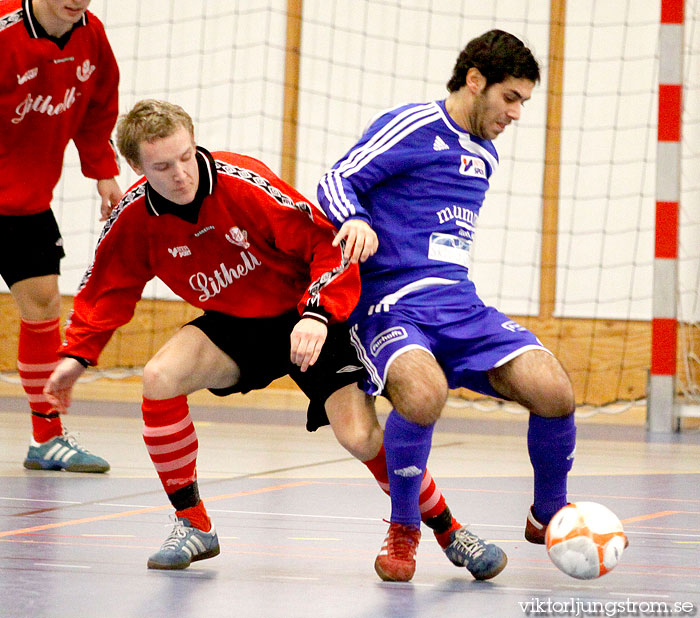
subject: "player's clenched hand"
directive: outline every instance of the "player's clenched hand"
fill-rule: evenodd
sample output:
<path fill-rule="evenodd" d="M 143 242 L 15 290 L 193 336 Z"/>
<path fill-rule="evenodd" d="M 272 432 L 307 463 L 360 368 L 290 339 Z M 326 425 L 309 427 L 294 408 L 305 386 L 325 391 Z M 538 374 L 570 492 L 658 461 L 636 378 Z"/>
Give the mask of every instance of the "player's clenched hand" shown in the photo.
<path fill-rule="evenodd" d="M 85 371 L 85 367 L 75 359 L 71 358 L 64 358 L 53 371 L 46 384 L 43 391 L 51 405 L 60 413 L 66 413 L 71 401 L 72 388 L 78 379 Z"/>
<path fill-rule="evenodd" d="M 97 180 L 97 189 L 101 199 L 101 221 L 106 221 L 110 213 L 119 202 L 122 196 L 121 190 L 115 178 Z"/>
<path fill-rule="evenodd" d="M 295 326 L 291 334 L 291 353 L 290 358 L 292 362 L 300 367 L 302 372 L 306 371 L 308 367 L 314 364 L 318 358 L 327 335 L 327 326 L 317 320 L 309 318 L 302 318 Z"/>
<path fill-rule="evenodd" d="M 346 241 L 344 253 L 344 257 L 353 263 L 364 262 L 376 252 L 378 247 L 378 239 L 376 234 L 368 223 L 359 219 L 351 219 L 343 223 L 333 242 L 333 246 L 338 246 L 343 239 Z"/>

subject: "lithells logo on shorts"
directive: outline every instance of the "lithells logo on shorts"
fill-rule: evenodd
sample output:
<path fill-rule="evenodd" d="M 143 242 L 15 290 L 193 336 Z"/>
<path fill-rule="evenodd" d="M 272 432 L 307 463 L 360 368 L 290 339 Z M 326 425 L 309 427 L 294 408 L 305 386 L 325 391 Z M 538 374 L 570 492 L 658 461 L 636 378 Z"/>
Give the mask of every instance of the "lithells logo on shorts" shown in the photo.
<path fill-rule="evenodd" d="M 375 358 L 383 347 L 395 341 L 408 338 L 407 333 L 403 327 L 393 327 L 388 329 L 387 329 L 376 336 L 372 341 L 370 345 L 370 351 Z"/>

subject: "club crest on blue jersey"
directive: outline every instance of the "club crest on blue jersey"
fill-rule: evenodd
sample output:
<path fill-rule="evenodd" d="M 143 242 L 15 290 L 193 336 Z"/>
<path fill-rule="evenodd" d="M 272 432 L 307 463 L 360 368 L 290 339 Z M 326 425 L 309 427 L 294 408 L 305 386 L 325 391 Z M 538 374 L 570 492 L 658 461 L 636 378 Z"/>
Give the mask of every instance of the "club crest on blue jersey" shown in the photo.
<path fill-rule="evenodd" d="M 459 172 L 463 175 L 487 179 L 486 170 L 486 166 L 483 160 L 477 157 L 462 154 L 461 157 L 461 162 Z"/>

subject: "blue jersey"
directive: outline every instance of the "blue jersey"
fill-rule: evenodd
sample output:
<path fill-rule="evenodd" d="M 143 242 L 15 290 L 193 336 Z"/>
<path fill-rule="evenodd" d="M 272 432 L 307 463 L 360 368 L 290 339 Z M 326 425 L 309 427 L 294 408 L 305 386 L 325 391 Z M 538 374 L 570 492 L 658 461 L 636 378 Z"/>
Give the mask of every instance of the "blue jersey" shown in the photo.
<path fill-rule="evenodd" d="M 362 297 L 354 315 L 365 312 L 369 305 L 433 284 L 462 283 L 456 287 L 473 297 L 474 303 L 480 303 L 468 276 L 469 257 L 477 220 L 492 174 L 498 166 L 498 156 L 492 142 L 477 137 L 460 128 L 447 113 L 443 100 L 429 103 L 404 105 L 385 112 L 374 121 L 356 145 L 322 177 L 318 190 L 319 203 L 338 229 L 348 218 L 365 220 L 377 234 L 380 243 L 377 253 L 361 265 Z"/>

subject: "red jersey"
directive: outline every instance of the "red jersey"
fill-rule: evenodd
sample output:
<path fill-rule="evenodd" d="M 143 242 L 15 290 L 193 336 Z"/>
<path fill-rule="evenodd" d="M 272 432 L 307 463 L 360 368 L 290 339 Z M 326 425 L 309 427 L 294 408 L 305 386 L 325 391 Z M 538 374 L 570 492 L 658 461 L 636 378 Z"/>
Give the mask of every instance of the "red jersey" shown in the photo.
<path fill-rule="evenodd" d="M 272 173 L 264 164 L 250 157 L 224 152 L 209 153 L 198 147 L 199 186 L 195 200 L 189 205 L 176 205 L 157 194 L 143 178 L 131 187 L 111 214 L 98 242 L 94 260 L 82 281 L 66 331 L 61 354 L 82 357 L 93 365 L 115 329 L 129 321 L 146 283 L 157 275 L 176 295 L 197 307 L 239 317 L 274 317 L 297 308 L 301 314 L 326 321 L 345 321 L 354 307 L 360 294 L 359 268 L 343 259 L 343 247 L 332 247 L 335 229 L 319 208 L 312 206 L 303 196 Z"/>
<path fill-rule="evenodd" d="M 119 173 L 116 154 L 110 142 L 118 111 L 118 68 L 102 24 L 94 14 L 87 12 L 69 33 L 59 39 L 49 36 L 34 17 L 30 0 L 0 0 L 0 215 L 24 215 L 42 212 L 50 207 L 53 191 L 60 178 L 65 150 L 69 140 L 73 139 L 79 152 L 82 172 L 87 177 L 95 179 L 112 178 Z"/>

